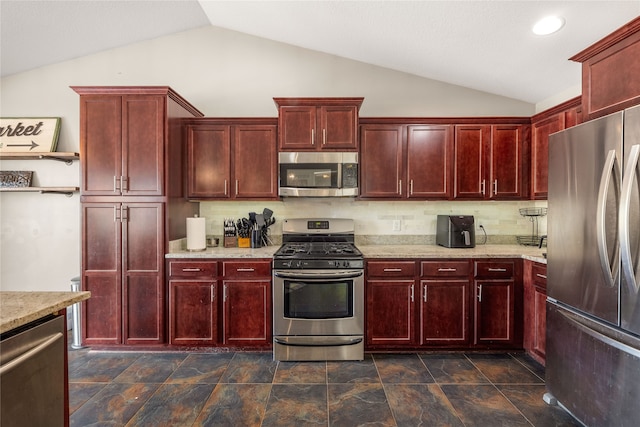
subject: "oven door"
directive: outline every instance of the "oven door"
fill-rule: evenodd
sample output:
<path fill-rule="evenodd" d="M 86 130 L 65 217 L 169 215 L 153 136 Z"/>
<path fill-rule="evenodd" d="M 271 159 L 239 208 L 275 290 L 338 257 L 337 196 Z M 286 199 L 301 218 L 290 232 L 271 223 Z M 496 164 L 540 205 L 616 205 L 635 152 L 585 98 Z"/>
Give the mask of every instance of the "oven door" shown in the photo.
<path fill-rule="evenodd" d="M 275 270 L 274 275 L 273 299 L 274 319 L 274 336 L 343 336 L 364 335 L 364 283 L 363 270 L 297 270 L 293 271 Z"/>

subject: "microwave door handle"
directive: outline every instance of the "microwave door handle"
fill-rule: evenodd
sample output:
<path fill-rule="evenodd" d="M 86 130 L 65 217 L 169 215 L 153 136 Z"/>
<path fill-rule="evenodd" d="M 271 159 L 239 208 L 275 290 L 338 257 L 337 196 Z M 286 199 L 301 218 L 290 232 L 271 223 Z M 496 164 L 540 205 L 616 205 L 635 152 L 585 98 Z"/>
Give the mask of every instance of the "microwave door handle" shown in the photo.
<path fill-rule="evenodd" d="M 614 277 L 618 272 L 613 272 L 609 263 L 608 251 L 606 243 L 606 223 L 605 225 L 607 203 L 606 203 L 608 191 L 610 185 L 611 175 L 615 176 L 616 150 L 610 150 L 607 155 L 601 175 L 597 201 L 596 224 L 596 237 L 598 253 L 600 260 L 601 269 L 607 282 L 608 287 L 614 287 Z M 614 269 L 617 270 L 617 268 L 614 264 Z"/>
<path fill-rule="evenodd" d="M 638 293 L 639 289 L 635 277 L 633 266 L 633 262 L 631 254 L 629 230 L 629 218 L 631 198 L 633 188 L 634 180 L 637 174 L 638 161 L 640 156 L 640 145 L 633 145 L 630 151 L 624 174 L 623 183 L 621 193 L 619 226 L 622 272 L 623 276 L 628 285 L 629 289 L 634 293 Z"/>

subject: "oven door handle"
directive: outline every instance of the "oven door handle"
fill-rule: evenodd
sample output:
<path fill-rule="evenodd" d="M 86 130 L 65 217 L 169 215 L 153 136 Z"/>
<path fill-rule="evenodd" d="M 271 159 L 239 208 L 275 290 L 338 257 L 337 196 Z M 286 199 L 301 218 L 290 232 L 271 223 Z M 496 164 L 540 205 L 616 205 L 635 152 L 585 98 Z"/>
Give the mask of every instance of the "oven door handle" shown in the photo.
<path fill-rule="evenodd" d="M 320 272 L 316 271 L 298 272 L 293 273 L 288 271 L 274 271 L 275 277 L 294 279 L 302 279 L 310 281 L 332 279 L 330 280 L 359 277 L 363 275 L 363 270 L 338 270 L 334 272 L 328 272 L 324 271 Z"/>
<path fill-rule="evenodd" d="M 341 337 L 337 336 L 335 337 L 327 337 L 327 339 L 322 341 L 316 340 L 310 340 L 303 337 L 274 337 L 274 342 L 278 344 L 289 346 L 303 346 L 307 347 L 314 346 L 318 347 L 335 346 L 355 345 L 360 343 L 363 341 L 363 337 Z"/>

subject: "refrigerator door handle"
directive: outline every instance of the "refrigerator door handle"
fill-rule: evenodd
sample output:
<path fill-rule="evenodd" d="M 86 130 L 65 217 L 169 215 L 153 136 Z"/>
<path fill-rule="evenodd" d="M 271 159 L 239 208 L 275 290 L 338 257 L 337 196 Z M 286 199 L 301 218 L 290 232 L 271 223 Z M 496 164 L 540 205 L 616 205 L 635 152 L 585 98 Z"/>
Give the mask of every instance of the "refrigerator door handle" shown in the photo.
<path fill-rule="evenodd" d="M 598 252 L 602 271 L 609 287 L 615 287 L 614 277 L 617 276 L 617 271 L 612 271 L 609 259 L 606 241 L 606 227 L 605 223 L 606 215 L 606 205 L 607 195 L 610 184 L 610 180 L 612 176 L 616 177 L 615 170 L 616 150 L 610 150 L 607 154 L 600 181 L 597 203 L 596 222 L 596 236 Z M 614 263 L 614 269 L 617 270 L 617 263 Z"/>
<path fill-rule="evenodd" d="M 628 160 L 626 165 L 621 193 L 619 227 L 621 255 L 622 273 L 629 288 L 635 295 L 639 291 L 634 272 L 630 246 L 630 233 L 629 221 L 630 205 L 633 186 L 637 166 L 640 155 L 640 145 L 633 145 L 629 153 Z"/>

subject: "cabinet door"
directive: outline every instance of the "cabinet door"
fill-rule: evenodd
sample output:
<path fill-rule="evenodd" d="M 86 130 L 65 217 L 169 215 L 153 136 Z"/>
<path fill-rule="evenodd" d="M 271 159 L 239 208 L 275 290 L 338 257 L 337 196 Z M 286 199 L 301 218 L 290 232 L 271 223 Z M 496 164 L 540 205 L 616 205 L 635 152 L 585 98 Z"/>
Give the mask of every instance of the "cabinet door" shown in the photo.
<path fill-rule="evenodd" d="M 373 348 L 377 346 L 386 348 L 411 346 L 415 344 L 415 304 L 414 300 L 415 280 L 397 280 L 369 279 L 367 283 L 366 297 L 367 301 L 366 322 L 366 339 L 367 345 Z"/>
<path fill-rule="evenodd" d="M 164 342 L 165 299 L 164 280 L 164 205 L 160 203 L 127 203 L 122 205 L 122 257 L 123 293 L 123 343 L 128 344 L 156 344 Z"/>
<path fill-rule="evenodd" d="M 545 363 L 546 331 L 546 265 L 525 260 L 524 267 L 524 332 L 523 336 L 525 349 L 534 359 L 543 364 Z"/>
<path fill-rule="evenodd" d="M 490 146 L 490 189 L 488 191 L 493 199 L 520 199 L 523 195 L 521 174 L 522 176 L 522 137 L 523 131 L 522 126 L 516 126 L 496 125 L 492 127 Z"/>
<path fill-rule="evenodd" d="M 469 330 L 470 321 L 469 316 L 469 280 L 421 280 L 422 299 L 421 310 L 421 344 L 436 346 L 468 346 L 470 337 Z"/>
<path fill-rule="evenodd" d="M 121 96 L 81 96 L 80 101 L 80 156 L 81 178 L 81 195 L 116 195 L 120 193 L 120 176 L 122 176 L 122 100 Z"/>
<path fill-rule="evenodd" d="M 262 198 L 273 199 L 277 198 L 277 163 L 276 140 L 277 130 L 276 126 L 266 125 L 238 125 L 233 127 L 233 150 L 234 194 L 236 198 L 249 198 L 253 199 Z"/>
<path fill-rule="evenodd" d="M 223 284 L 224 306 L 223 310 L 224 328 L 224 345 L 241 346 L 271 346 L 271 279 L 262 280 L 224 280 Z"/>
<path fill-rule="evenodd" d="M 164 194 L 164 117 L 165 113 L 164 104 L 166 99 L 162 96 L 123 96 L 122 117 L 122 154 L 122 194 L 130 196 L 160 196 Z"/>
<path fill-rule="evenodd" d="M 282 151 L 307 151 L 316 149 L 317 142 L 316 107 L 312 106 L 284 106 L 279 108 L 279 149 Z"/>
<path fill-rule="evenodd" d="M 475 335 L 474 344 L 482 346 L 507 346 L 513 344 L 514 340 L 514 321 L 515 299 L 514 294 L 515 288 L 515 284 L 513 280 L 475 280 L 475 316 L 474 323 Z"/>
<path fill-rule="evenodd" d="M 120 207 L 119 203 L 83 203 L 82 208 L 82 284 L 83 290 L 91 292 L 92 297 L 82 303 L 83 343 L 87 345 L 114 344 L 121 344 L 122 340 L 121 329 L 122 320 L 121 225 L 119 218 Z"/>
<path fill-rule="evenodd" d="M 548 191 L 548 145 L 549 135 L 564 129 L 564 114 L 557 114 L 547 119 L 537 123 L 532 123 L 531 160 L 531 176 L 530 180 L 531 184 L 530 194 L 532 199 L 547 199 Z"/>
<path fill-rule="evenodd" d="M 187 149 L 187 197 L 195 199 L 202 198 L 230 198 L 231 173 L 230 168 L 231 145 L 230 138 L 230 126 L 204 125 L 188 126 Z"/>
<path fill-rule="evenodd" d="M 452 128 L 448 126 L 409 126 L 407 140 L 407 175 L 408 179 L 407 198 L 449 199 L 452 194 L 451 184 L 452 180 Z"/>
<path fill-rule="evenodd" d="M 193 345 L 214 346 L 217 342 L 217 321 L 218 315 L 216 294 L 217 290 L 216 281 L 212 279 L 206 280 L 189 280 L 171 279 L 169 283 L 169 331 L 170 343 L 174 345 Z"/>
<path fill-rule="evenodd" d="M 457 199 L 484 199 L 487 193 L 486 189 L 485 154 L 490 136 L 490 126 L 463 125 L 464 126 L 455 126 L 454 158 L 455 193 L 454 196 Z"/>
<path fill-rule="evenodd" d="M 358 126 L 358 108 L 355 106 L 323 106 L 319 108 L 320 120 L 320 128 L 323 135 L 316 135 L 321 138 L 322 143 L 318 148 L 325 149 L 338 149 L 352 151 L 357 151 L 358 147 L 357 124 Z"/>
<path fill-rule="evenodd" d="M 392 125 L 362 125 L 361 130 L 360 192 L 360 197 L 369 198 L 382 198 L 397 199 L 402 197 L 403 163 L 403 137 L 404 127 Z"/>

